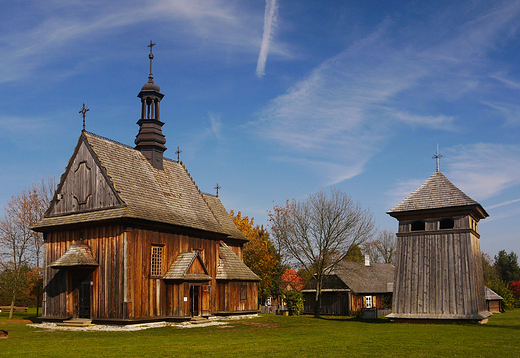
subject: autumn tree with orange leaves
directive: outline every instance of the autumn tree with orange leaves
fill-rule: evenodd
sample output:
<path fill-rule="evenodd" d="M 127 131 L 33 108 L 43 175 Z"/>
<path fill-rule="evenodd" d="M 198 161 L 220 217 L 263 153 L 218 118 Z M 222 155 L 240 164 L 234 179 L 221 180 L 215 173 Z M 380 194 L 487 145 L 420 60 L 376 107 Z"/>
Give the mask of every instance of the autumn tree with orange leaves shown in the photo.
<path fill-rule="evenodd" d="M 279 297 L 280 260 L 275 247 L 269 237 L 269 233 L 261 226 L 254 226 L 254 218 L 249 219 L 249 216 L 242 216 L 240 210 L 236 215 L 232 209 L 230 214 L 237 227 L 249 241 L 244 245 L 243 254 L 244 263 L 256 274 L 260 277 L 259 288 L 259 297 L 262 301 L 269 297 Z"/>

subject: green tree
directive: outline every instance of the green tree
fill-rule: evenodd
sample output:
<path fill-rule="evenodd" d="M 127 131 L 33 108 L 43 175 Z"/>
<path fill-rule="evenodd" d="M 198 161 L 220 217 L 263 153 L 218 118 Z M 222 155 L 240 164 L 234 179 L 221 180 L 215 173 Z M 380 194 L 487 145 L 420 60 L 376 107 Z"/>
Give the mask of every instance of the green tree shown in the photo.
<path fill-rule="evenodd" d="M 356 244 L 352 244 L 350 248 L 348 249 L 347 253 L 344 258 L 344 261 L 353 262 L 357 262 L 359 263 L 364 262 L 364 257 L 361 250 L 360 246 Z"/>
<path fill-rule="evenodd" d="M 288 257 L 295 265 L 304 268 L 316 281 L 316 292 L 314 306 L 315 317 L 319 317 L 319 304 L 324 280 L 341 260 L 345 257 L 352 245 L 359 245 L 366 241 L 374 232 L 374 221 L 370 212 L 362 208 L 360 204 L 355 204 L 349 196 L 340 190 L 332 189 L 329 193 L 322 191 L 311 195 L 303 201 L 294 200 L 283 206 L 275 206 L 272 212 L 269 212 L 272 234 L 278 244 L 283 255 Z"/>
<path fill-rule="evenodd" d="M 501 250 L 495 258 L 495 262 L 494 265 L 501 280 L 505 282 L 506 284 L 510 284 L 515 281 L 520 280 L 520 268 L 518 264 L 518 260 L 517 255 L 513 252 L 507 254 L 505 250 Z"/>
<path fill-rule="evenodd" d="M 485 285 L 489 286 L 491 283 L 500 280 L 499 276 L 491 258 L 491 256 L 487 253 L 482 253 L 482 262 L 484 281 Z"/>

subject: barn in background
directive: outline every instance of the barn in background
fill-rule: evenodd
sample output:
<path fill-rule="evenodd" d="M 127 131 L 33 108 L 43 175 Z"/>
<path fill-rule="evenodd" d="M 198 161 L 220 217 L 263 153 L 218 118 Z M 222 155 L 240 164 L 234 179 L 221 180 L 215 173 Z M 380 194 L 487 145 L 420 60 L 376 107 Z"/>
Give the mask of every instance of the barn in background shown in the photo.
<path fill-rule="evenodd" d="M 321 295 L 320 306 L 320 314 L 329 315 L 353 315 L 368 310 L 386 310 L 391 303 L 394 274 L 394 266 L 390 264 L 377 263 L 373 263 L 367 258 L 364 263 L 342 261 L 338 263 L 325 280 Z M 310 286 L 301 291 L 304 293 L 304 312 L 310 314 L 314 314 L 314 306 L 316 291 L 316 283 L 311 281 Z"/>
<path fill-rule="evenodd" d="M 487 217 L 487 213 L 481 205 L 466 195 L 437 170 L 427 181 L 388 213 L 399 221 L 392 312 L 388 317 L 394 320 L 405 321 L 460 321 L 485 322 L 491 314 L 487 309 L 486 305 L 478 228 L 479 221 Z"/>
<path fill-rule="evenodd" d="M 44 281 L 43 320 L 61 320 L 76 318 L 90 319 L 94 322 L 126 323 L 170 319 L 186 319 L 196 316 L 220 315 L 257 312 L 258 277 L 242 262 L 242 249 L 247 240 L 238 230 L 217 196 L 201 193 L 182 162 L 163 158 L 166 140 L 162 132 L 163 123 L 160 119 L 160 102 L 164 95 L 152 79 L 152 42 L 150 48 L 150 77 L 138 95 L 141 100 L 141 117 L 137 123 L 140 129 L 133 148 L 83 130 L 49 208 L 44 217 L 33 229 L 44 233 Z"/>

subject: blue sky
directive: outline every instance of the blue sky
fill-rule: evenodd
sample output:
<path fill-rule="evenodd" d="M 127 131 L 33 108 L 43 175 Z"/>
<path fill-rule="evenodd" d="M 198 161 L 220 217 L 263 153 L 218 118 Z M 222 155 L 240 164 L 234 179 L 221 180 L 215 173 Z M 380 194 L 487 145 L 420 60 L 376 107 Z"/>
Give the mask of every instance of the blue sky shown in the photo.
<path fill-rule="evenodd" d="M 481 249 L 493 255 L 502 249 L 520 254 L 520 28 L 520 1 L 398 1 L 177 0 L 129 1 L 21 0 L 4 4 L 0 17 L 0 119 L 1 173 L 0 204 L 38 180 L 62 174 L 82 129 L 80 109 L 84 102 L 88 107 L 87 130 L 131 146 L 139 128 L 140 102 L 136 96 L 147 79 L 149 68 L 147 43 L 155 41 L 154 77 L 165 96 L 160 105 L 168 157 L 174 159 L 177 146 L 183 151 L 181 157 L 201 190 L 212 193 L 217 182 L 221 185 L 220 198 L 226 207 L 254 217 L 257 224 L 267 224 L 267 211 L 291 198 L 301 199 L 318 190 L 334 186 L 347 192 L 354 200 L 371 209 L 380 229 L 397 230 L 397 221 L 385 214 L 436 171 L 433 157 L 438 143 L 443 156 L 440 170 L 458 187 L 483 205 L 491 216 L 480 223 Z"/>

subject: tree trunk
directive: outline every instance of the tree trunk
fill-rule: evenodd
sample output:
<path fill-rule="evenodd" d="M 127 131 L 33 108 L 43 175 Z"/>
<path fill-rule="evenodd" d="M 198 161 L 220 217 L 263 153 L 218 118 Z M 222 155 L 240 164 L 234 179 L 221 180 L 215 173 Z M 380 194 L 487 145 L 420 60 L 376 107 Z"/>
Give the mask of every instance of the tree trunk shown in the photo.
<path fill-rule="evenodd" d="M 315 318 L 319 318 L 320 316 L 320 303 L 321 289 L 321 285 L 320 280 L 317 280 L 316 288 L 316 292 L 314 306 L 314 316 Z"/>
<path fill-rule="evenodd" d="M 12 319 L 14 310 L 15 298 L 15 291 L 13 291 L 12 301 L 11 302 L 11 306 L 10 310 L 9 319 Z"/>

